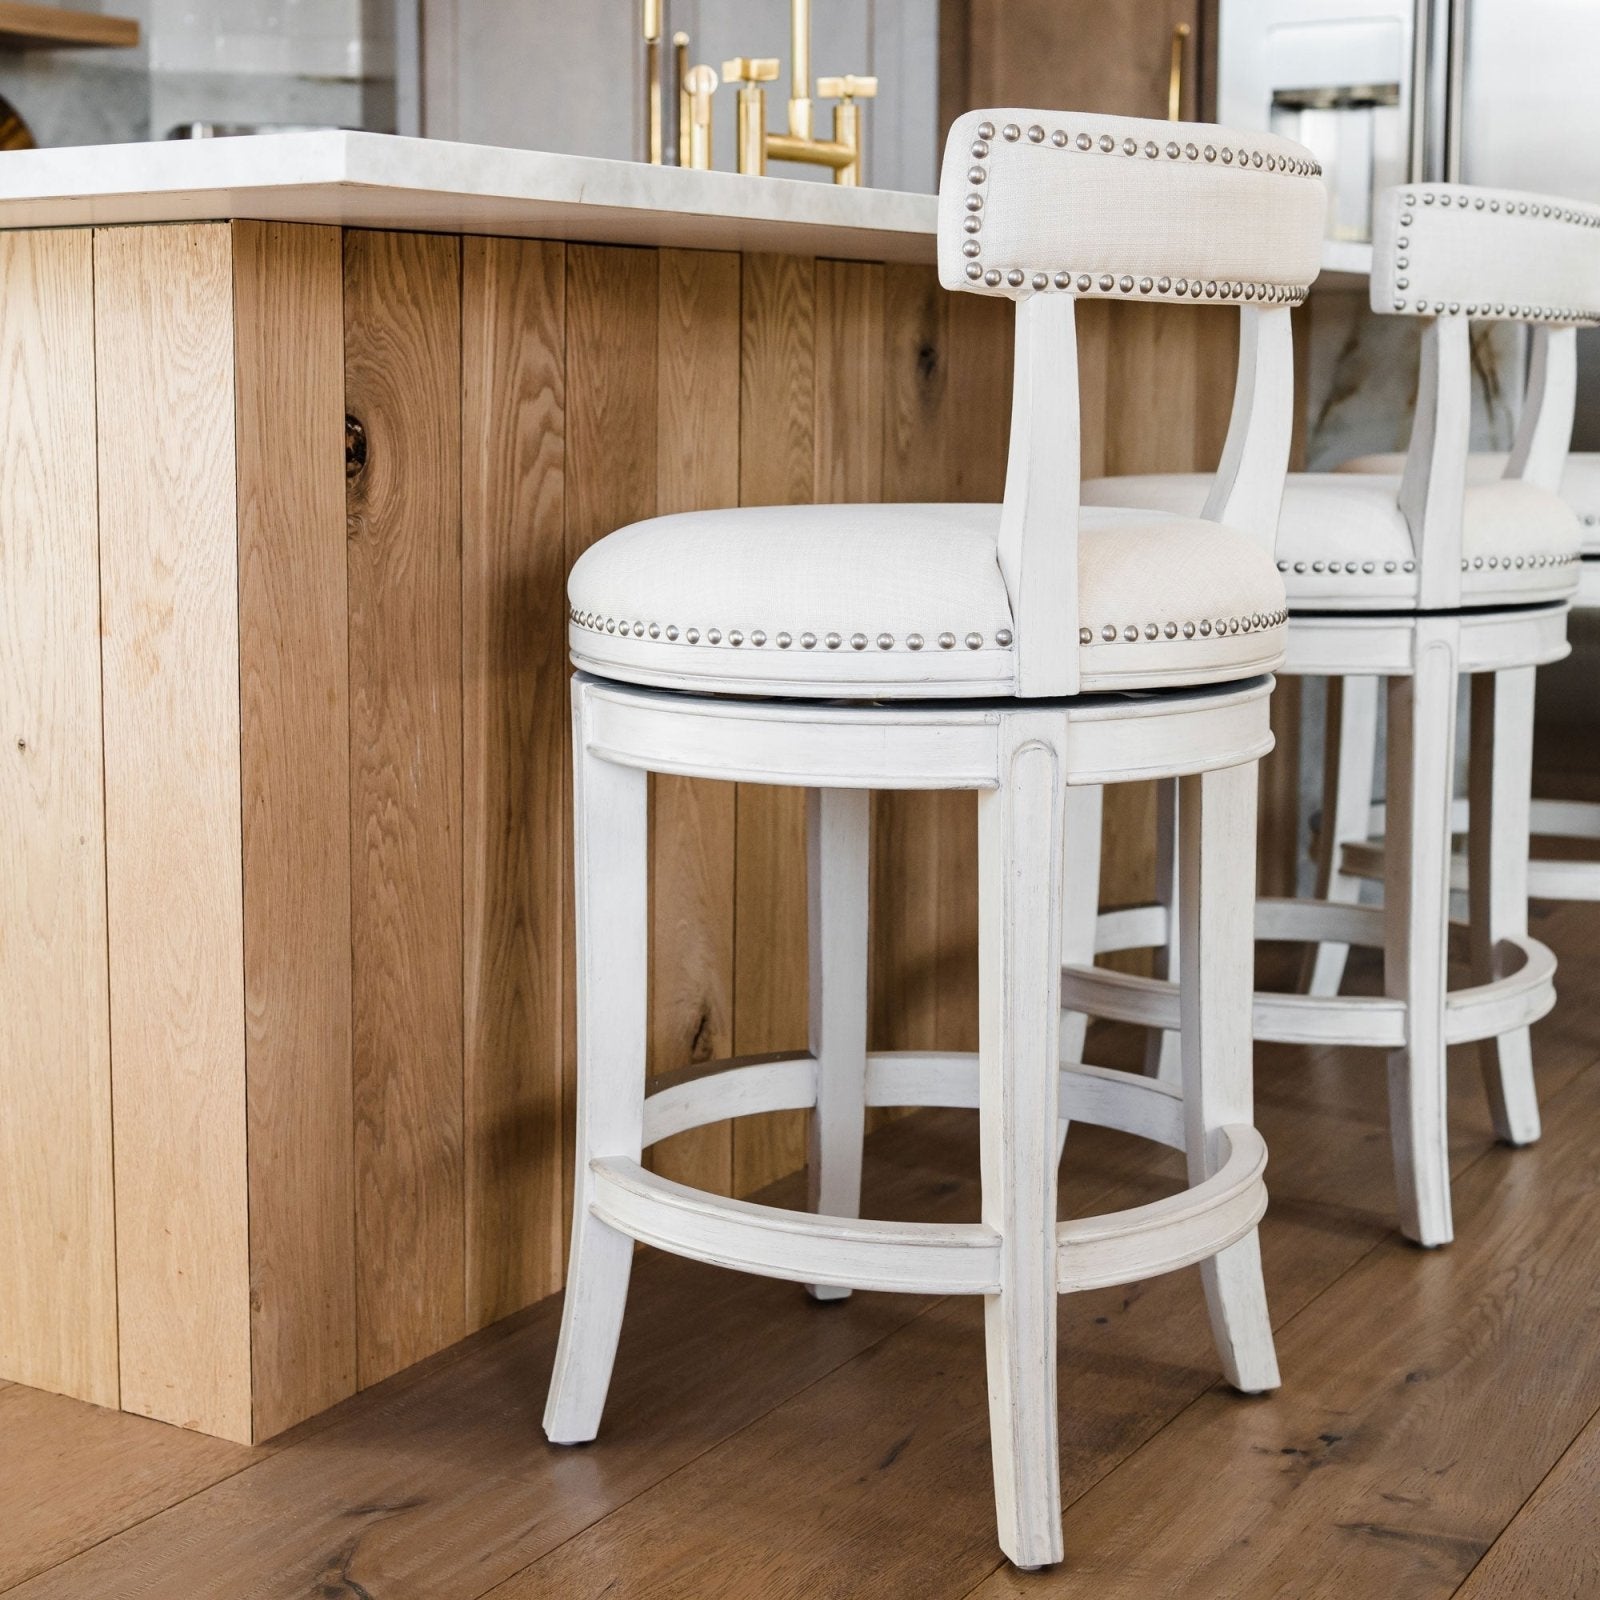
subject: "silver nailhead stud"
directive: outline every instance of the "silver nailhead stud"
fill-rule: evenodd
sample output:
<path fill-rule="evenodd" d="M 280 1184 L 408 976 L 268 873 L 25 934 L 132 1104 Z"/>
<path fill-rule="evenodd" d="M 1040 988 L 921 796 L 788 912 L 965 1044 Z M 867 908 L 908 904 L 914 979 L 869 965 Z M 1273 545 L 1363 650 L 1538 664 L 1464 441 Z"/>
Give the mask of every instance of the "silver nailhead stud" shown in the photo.
<path fill-rule="evenodd" d="M 1010 285 L 1014 287 L 1020 287 L 1025 280 L 1025 275 L 1021 269 L 1014 268 L 1010 270 L 1007 276 L 1007 280 Z"/>
<path fill-rule="evenodd" d="M 950 632 L 944 632 L 939 635 L 938 642 L 940 648 L 946 650 L 953 649 L 956 643 L 956 639 L 954 634 Z"/>
<path fill-rule="evenodd" d="M 907 648 L 913 651 L 920 651 L 923 647 L 924 641 L 922 636 L 917 633 L 912 633 L 907 636 L 906 641 Z"/>
<path fill-rule="evenodd" d="M 661 633 L 661 629 L 657 623 L 652 622 L 649 626 L 648 631 L 649 636 L 653 639 L 658 639 Z"/>
<path fill-rule="evenodd" d="M 969 650 L 976 650 L 982 647 L 983 641 L 983 637 L 980 633 L 974 632 L 969 632 L 965 637 L 964 643 Z"/>
<path fill-rule="evenodd" d="M 1092 643 L 1093 636 L 1091 628 L 1081 627 L 1079 631 L 1079 639 L 1080 645 L 1086 646 Z"/>
<path fill-rule="evenodd" d="M 754 630 L 751 635 L 751 641 L 754 646 L 759 647 L 764 646 L 767 641 L 767 636 L 763 630 Z"/>
<path fill-rule="evenodd" d="M 1134 286 L 1134 278 L 1130 275 L 1123 275 L 1119 280 L 1118 287 L 1124 293 L 1131 292 Z"/>
<path fill-rule="evenodd" d="M 1155 640 L 1159 635 L 1159 630 L 1158 625 L 1152 622 L 1145 625 L 1144 630 L 1144 635 L 1147 640 Z"/>
<path fill-rule="evenodd" d="M 780 632 L 776 637 L 775 642 L 779 649 L 789 649 L 792 643 L 792 636 L 787 632 Z"/>
<path fill-rule="evenodd" d="M 826 647 L 831 650 L 837 650 L 841 645 L 843 641 L 841 635 L 836 632 L 830 632 L 825 638 Z"/>
<path fill-rule="evenodd" d="M 983 278 L 984 272 L 980 264 L 976 262 L 970 262 L 966 269 L 966 275 L 970 280 L 977 281 Z"/>
<path fill-rule="evenodd" d="M 1047 288 L 1049 283 L 1049 279 L 1047 274 L 1043 272 L 1033 274 L 1032 285 L 1036 290 L 1043 290 Z"/>
<path fill-rule="evenodd" d="M 892 634 L 885 632 L 879 634 L 876 638 L 877 647 L 881 650 L 887 651 L 892 648 L 894 641 Z"/>
<path fill-rule="evenodd" d="M 997 269 L 989 269 L 984 275 L 984 280 L 985 284 L 991 287 L 997 287 L 1002 281 L 1002 273 Z"/>
<path fill-rule="evenodd" d="M 1001 629 L 995 633 L 995 643 L 1002 648 L 1009 647 L 1013 641 L 1013 636 L 1009 629 Z"/>
<path fill-rule="evenodd" d="M 1071 274 L 1065 271 L 1060 271 L 1055 274 L 1054 281 L 1056 289 L 1067 290 L 1071 285 Z"/>
<path fill-rule="evenodd" d="M 1080 274 L 1077 279 L 1077 287 L 1080 292 L 1087 292 L 1092 286 L 1093 279 L 1087 274 Z"/>
<path fill-rule="evenodd" d="M 1137 641 L 1139 635 L 1139 631 L 1136 625 L 1131 624 L 1123 626 L 1122 635 L 1125 641 L 1132 642 Z"/>
<path fill-rule="evenodd" d="M 738 630 L 731 630 L 728 636 L 728 640 L 731 646 L 737 647 L 742 645 L 744 641 L 744 636 L 742 632 Z"/>
<path fill-rule="evenodd" d="M 853 633 L 850 639 L 851 648 L 858 651 L 865 649 L 868 642 L 865 633 Z"/>
<path fill-rule="evenodd" d="M 1135 154 L 1138 148 L 1137 141 L 1130 137 L 1123 139 L 1122 149 L 1125 154 L 1131 156 Z"/>
<path fill-rule="evenodd" d="M 1051 143 L 1058 148 L 1064 148 L 1069 142 L 1068 136 L 1064 130 L 1056 129 L 1051 135 Z"/>
<path fill-rule="evenodd" d="M 635 622 L 632 627 L 632 631 L 635 637 L 643 637 L 646 631 L 645 626 L 642 622 Z"/>
<path fill-rule="evenodd" d="M 813 649 L 817 642 L 817 637 L 814 633 L 806 632 L 801 637 L 801 643 L 803 648 L 807 650 Z"/>
<path fill-rule="evenodd" d="M 1183 636 L 1187 639 L 1194 639 L 1197 630 L 1194 622 L 1190 621 L 1183 624 Z"/>
<path fill-rule="evenodd" d="M 995 130 L 993 122 L 985 121 L 979 125 L 977 132 L 979 137 L 987 140 L 993 138 Z"/>
<path fill-rule="evenodd" d="M 715 645 L 721 643 L 722 635 L 719 629 L 713 628 L 708 630 L 706 637 L 709 643 Z"/>
<path fill-rule="evenodd" d="M 1002 135 L 1005 140 L 1009 142 L 1015 142 L 1020 136 L 1020 129 L 1017 124 L 1007 124 L 1002 130 Z"/>
<path fill-rule="evenodd" d="M 1115 139 L 1109 134 L 1102 134 L 1098 141 L 1099 147 L 1103 152 L 1110 153 L 1115 147 Z"/>
<path fill-rule="evenodd" d="M 1177 636 L 1178 629 L 1176 624 L 1170 621 L 1164 625 L 1163 632 L 1164 635 L 1169 641 Z"/>
<path fill-rule="evenodd" d="M 1114 286 L 1115 280 L 1111 274 L 1102 274 L 1099 279 L 1099 288 L 1104 292 L 1109 292 Z"/>
<path fill-rule="evenodd" d="M 1042 142 L 1045 136 L 1045 131 L 1042 126 L 1036 125 L 1031 125 L 1027 132 L 1027 136 L 1030 142 L 1037 143 Z"/>
<path fill-rule="evenodd" d="M 666 636 L 669 641 L 676 641 L 679 637 L 679 630 L 676 625 L 669 625 L 666 630 Z"/>
<path fill-rule="evenodd" d="M 1102 640 L 1106 642 L 1113 642 L 1117 636 L 1117 631 L 1114 625 L 1107 624 L 1102 627 L 1101 634 Z"/>

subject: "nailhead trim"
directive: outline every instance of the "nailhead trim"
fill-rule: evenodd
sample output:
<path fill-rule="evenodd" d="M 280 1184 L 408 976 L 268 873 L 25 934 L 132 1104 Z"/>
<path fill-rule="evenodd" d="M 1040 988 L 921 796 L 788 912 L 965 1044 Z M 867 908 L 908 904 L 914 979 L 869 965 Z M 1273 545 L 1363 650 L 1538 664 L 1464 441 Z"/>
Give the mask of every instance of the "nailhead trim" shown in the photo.
<path fill-rule="evenodd" d="M 1530 570 L 1570 565 L 1580 559 L 1577 553 L 1520 556 L 1462 558 L 1460 565 L 1462 572 L 1480 569 Z M 1376 561 L 1297 561 L 1292 564 L 1280 559 L 1276 564 L 1280 573 L 1327 575 L 1371 575 L 1376 572 Z M 1400 563 L 1390 560 L 1383 563 L 1384 571 L 1388 575 L 1400 571 L 1410 573 L 1416 571 L 1416 562 L 1410 559 Z"/>
<path fill-rule="evenodd" d="M 1286 609 L 1242 617 L 1190 620 L 1180 623 L 1170 622 L 1160 625 L 1153 622 L 1084 626 L 1079 629 L 1079 642 L 1081 646 L 1127 642 L 1166 640 L 1204 638 L 1230 636 L 1266 631 L 1285 625 L 1289 617 Z"/>
<path fill-rule="evenodd" d="M 981 259 L 981 215 L 985 202 L 979 189 L 986 181 L 995 125 L 987 120 L 979 125 L 971 153 L 975 162 L 966 175 L 972 188 L 965 201 L 968 214 L 962 225 L 969 237 L 962 246 L 967 280 L 991 289 L 1031 287 L 1032 291 L 1092 292 L 1111 297 L 1156 297 L 1175 300 L 1201 299 L 1297 306 L 1305 300 L 1310 286 L 1219 280 L 1103 274 L 1097 277 L 1064 269 L 986 268 Z M 1141 145 L 1129 136 L 1119 145 L 1110 133 L 1070 132 L 1059 127 L 1048 134 L 1050 145 L 1059 150 L 1112 154 L 1120 150 L 1122 157 L 1229 166 L 1263 171 L 1298 177 L 1321 178 L 1320 163 L 1238 147 L 1168 141 L 1164 147 L 1152 139 Z M 1024 137 L 1024 130 L 1012 122 L 999 130 L 1001 139 L 1013 144 Z M 1025 138 L 1036 146 L 1046 142 L 1046 129 L 1035 123 L 1026 129 Z"/>
<path fill-rule="evenodd" d="M 1468 303 L 1420 298 L 1410 303 L 1398 293 L 1409 288 L 1409 279 L 1396 277 L 1393 309 L 1398 312 L 1413 310 L 1419 314 L 1447 315 L 1558 323 L 1600 322 L 1600 310 L 1497 302 Z M 1497 213 L 1503 208 L 1500 199 L 1464 193 L 1406 193 L 1398 223 L 1403 229 L 1414 224 L 1414 207 L 1419 203 L 1448 210 L 1453 203 L 1463 209 L 1472 208 Z M 1528 216 L 1589 229 L 1600 228 L 1600 211 L 1536 202 L 1520 201 L 1503 203 L 1506 215 Z M 1408 248 L 1409 238 L 1402 234 L 1395 239 L 1398 249 Z M 1404 271 L 1408 266 L 1408 257 L 1397 256 L 1396 267 Z"/>
<path fill-rule="evenodd" d="M 704 641 L 714 646 L 724 642 L 724 634 L 714 626 L 703 631 L 697 627 L 618 619 L 569 607 L 569 622 L 575 626 L 598 633 L 676 642 L 681 638 L 691 646 Z M 800 634 L 798 642 L 802 650 L 814 650 L 820 642 L 827 650 L 837 650 L 846 645 L 858 652 L 868 649 L 869 635 L 857 630 L 847 636 L 832 630 L 821 637 L 810 631 Z M 877 633 L 871 641 L 880 652 L 902 647 L 914 652 L 924 649 L 924 636 L 914 632 L 900 639 L 887 631 Z M 726 632 L 726 644 L 736 648 L 748 643 L 758 649 L 768 645 L 768 634 L 758 627 L 747 634 L 735 628 Z M 983 649 L 986 636 L 974 630 L 959 637 L 969 651 Z M 1008 650 L 1013 644 L 1012 630 L 1001 628 L 993 636 L 994 647 Z M 788 650 L 796 641 L 789 631 L 778 631 L 771 640 L 779 650 Z M 939 634 L 935 643 L 943 650 L 956 648 L 959 636 L 950 630 Z"/>

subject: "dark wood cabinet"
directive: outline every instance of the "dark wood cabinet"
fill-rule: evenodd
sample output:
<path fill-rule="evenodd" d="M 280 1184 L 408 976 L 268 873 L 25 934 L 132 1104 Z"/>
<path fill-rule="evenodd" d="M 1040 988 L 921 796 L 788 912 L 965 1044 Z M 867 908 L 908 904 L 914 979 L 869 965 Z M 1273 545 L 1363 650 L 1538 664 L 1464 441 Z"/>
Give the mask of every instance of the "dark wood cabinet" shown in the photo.
<path fill-rule="evenodd" d="M 945 125 L 962 110 L 978 105 L 1054 108 L 1156 118 L 1168 117 L 1175 32 L 1186 26 L 1189 31 L 1182 44 L 1180 114 L 1184 120 L 1211 117 L 1216 0 L 941 0 L 941 121 Z"/>

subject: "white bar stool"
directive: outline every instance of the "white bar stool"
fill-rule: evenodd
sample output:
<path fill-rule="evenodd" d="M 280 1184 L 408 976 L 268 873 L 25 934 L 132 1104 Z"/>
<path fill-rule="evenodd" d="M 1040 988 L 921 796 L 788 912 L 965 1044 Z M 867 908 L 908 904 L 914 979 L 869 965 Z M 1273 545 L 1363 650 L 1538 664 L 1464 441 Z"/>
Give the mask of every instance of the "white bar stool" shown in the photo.
<path fill-rule="evenodd" d="M 1382 878 L 1385 807 L 1371 796 L 1376 723 L 1376 679 L 1348 679 L 1337 702 L 1330 702 L 1323 818 L 1313 846 L 1320 882 L 1332 897 L 1355 900 L 1363 878 Z M 1583 541 L 1572 610 L 1600 609 L 1600 452 L 1568 455 L 1559 490 L 1579 518 Z M 1528 862 L 1528 894 L 1535 899 L 1600 902 L 1600 861 L 1533 856 Z M 1600 841 L 1600 802 L 1533 798 L 1530 805 L 1529 830 L 1537 838 Z M 1327 944 L 1317 946 L 1308 986 L 1311 993 L 1336 993 L 1342 977 L 1346 946 Z M 1491 483 L 1504 476 L 1510 456 L 1491 452 L 1471 455 L 1467 470 L 1469 487 Z M 1403 457 L 1375 455 L 1356 458 L 1340 466 L 1342 472 L 1392 473 Z M 1459 836 L 1469 833 L 1468 802 L 1457 800 L 1452 815 L 1452 832 Z M 1469 862 L 1460 852 L 1452 861 L 1452 888 L 1467 888 Z"/>
<path fill-rule="evenodd" d="M 1276 550 L 1292 610 L 1284 673 L 1328 676 L 1346 685 L 1388 679 L 1387 849 L 1382 910 L 1359 906 L 1345 880 L 1329 880 L 1324 898 L 1259 902 L 1256 937 L 1321 944 L 1323 952 L 1357 943 L 1384 949 L 1384 993 L 1377 997 L 1337 996 L 1320 974 L 1313 994 L 1256 994 L 1254 1036 L 1279 1042 L 1368 1046 L 1388 1051 L 1391 1125 L 1402 1230 L 1429 1247 L 1452 1238 L 1446 1127 L 1446 1046 L 1478 1040 L 1497 1131 L 1510 1143 L 1530 1143 L 1540 1132 L 1527 1028 L 1554 1005 L 1554 956 L 1527 932 L 1526 888 L 1534 667 L 1566 654 L 1566 614 L 1579 560 L 1579 521 L 1558 493 L 1573 418 L 1575 324 L 1600 314 L 1600 210 L 1556 199 L 1440 184 L 1403 186 L 1381 196 L 1375 221 L 1372 303 L 1376 311 L 1428 317 L 1412 443 L 1399 476 L 1291 474 L 1286 484 Z M 1467 487 L 1471 318 L 1522 320 L 1536 327 L 1529 397 L 1518 446 L 1502 478 Z M 1470 929 L 1452 929 L 1447 918 L 1456 683 L 1473 675 L 1474 872 Z M 1079 963 L 1066 974 L 1064 1005 L 1157 1028 L 1178 1026 L 1177 996 L 1166 982 L 1107 973 Z M 1085 502 L 1190 512 L 1205 488 L 1191 477 L 1110 478 L 1084 485 Z M 1098 950 L 1150 942 L 1151 921 L 1102 918 Z M 1450 935 L 1473 965 L 1470 987 L 1447 989 Z M 1339 786 L 1370 797 L 1371 768 L 1345 767 Z"/>
<path fill-rule="evenodd" d="M 1056 1295 L 1200 1264 L 1224 1374 L 1250 1393 L 1279 1383 L 1255 1229 L 1265 1204 L 1263 1143 L 1252 1125 L 1249 944 L 1257 760 L 1271 746 L 1266 700 L 1284 639 L 1284 592 L 1269 549 L 1291 432 L 1290 310 L 1316 271 L 1324 194 L 1309 152 L 1276 137 L 1101 117 L 1000 110 L 961 117 L 950 134 L 941 186 L 939 252 L 944 285 L 1017 301 L 1015 386 L 1005 504 L 777 507 L 667 516 L 617 531 L 584 554 L 569 579 L 575 720 L 579 1106 L 572 1262 L 544 1428 L 556 1443 L 594 1439 L 611 1375 L 635 1239 L 702 1260 L 807 1284 L 820 1299 L 859 1288 L 984 1296 L 1000 1546 L 1025 1568 L 1061 1559 L 1056 1392 Z M 809 797 L 811 1051 L 795 1058 L 713 1062 L 645 1096 L 647 772 L 807 786 Z M 1064 878 L 1077 836 L 1071 813 L 1101 785 L 1165 774 L 1182 784 L 1184 1042 L 1181 1087 L 1060 1061 Z M 1203 518 L 1080 510 L 1075 300 L 1080 295 L 1237 304 L 1244 321 L 1238 389 L 1225 460 Z M 868 790 L 904 787 L 979 791 L 980 1048 L 976 1054 L 867 1052 Z M 956 1226 L 859 1218 L 864 1107 L 879 1104 L 977 1107 L 981 1139 L 982 1217 Z M 645 1169 L 641 1151 L 660 1138 L 732 1115 L 810 1109 L 812 1215 L 690 1190 Z M 1186 1151 L 1190 1186 L 1175 1196 L 1112 1215 L 1057 1222 L 1057 1117 L 1115 1127 Z"/>

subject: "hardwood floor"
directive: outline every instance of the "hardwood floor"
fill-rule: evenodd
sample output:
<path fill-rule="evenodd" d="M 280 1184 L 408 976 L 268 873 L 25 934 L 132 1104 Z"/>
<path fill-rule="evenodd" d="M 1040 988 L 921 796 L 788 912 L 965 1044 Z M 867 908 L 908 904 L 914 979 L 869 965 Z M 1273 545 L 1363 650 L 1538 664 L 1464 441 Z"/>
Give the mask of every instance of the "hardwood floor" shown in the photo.
<path fill-rule="evenodd" d="M 557 1326 L 554 1300 L 518 1314 L 255 1450 L 0 1383 L 0 1592 L 29 1600 L 311 1596 L 409 1600 L 617 1597 L 1068 1596 L 1572 1597 L 1600 1595 L 1593 1503 L 1600 1490 L 1600 939 L 1600 909 L 1535 907 L 1534 930 L 1562 956 L 1561 1006 L 1535 1033 L 1545 1139 L 1522 1152 L 1495 1146 L 1472 1054 L 1453 1061 L 1451 1126 L 1457 1241 L 1445 1251 L 1419 1252 L 1395 1231 L 1380 1055 L 1270 1047 L 1258 1051 L 1258 1116 L 1273 1155 L 1263 1247 L 1285 1385 L 1275 1397 L 1246 1401 L 1218 1385 L 1196 1272 L 1062 1300 L 1060 1349 L 1067 1562 L 1050 1573 L 1020 1575 L 1002 1564 L 994 1543 L 980 1306 L 970 1300 L 870 1295 L 816 1307 L 797 1288 L 646 1253 L 639 1260 L 606 1427 L 594 1447 L 553 1450 L 537 1428 Z M 891 1120 L 870 1137 L 867 1204 L 879 1216 L 974 1217 L 977 1130 L 970 1114 L 935 1112 Z M 1177 1158 L 1123 1137 L 1079 1127 L 1068 1140 L 1063 1205 L 1076 1214 L 1154 1199 L 1179 1178 Z M 772 1191 L 798 1204 L 801 1179 Z"/>

